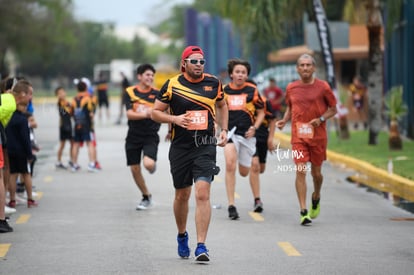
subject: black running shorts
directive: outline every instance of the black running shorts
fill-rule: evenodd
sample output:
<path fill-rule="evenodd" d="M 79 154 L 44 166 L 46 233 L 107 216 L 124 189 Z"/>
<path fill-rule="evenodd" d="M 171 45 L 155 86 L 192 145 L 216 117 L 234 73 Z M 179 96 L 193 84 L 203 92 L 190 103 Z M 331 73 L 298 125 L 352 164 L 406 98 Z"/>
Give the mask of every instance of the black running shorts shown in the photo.
<path fill-rule="evenodd" d="M 104 105 L 107 109 L 109 106 L 109 101 L 108 97 L 107 92 L 98 92 L 98 106 L 100 107 L 104 107 Z"/>
<path fill-rule="evenodd" d="M 140 164 L 141 160 L 141 155 L 147 156 L 155 161 L 157 160 L 157 156 L 159 140 L 159 136 L 157 135 L 153 137 L 142 138 L 136 142 L 125 142 L 125 149 L 127 161 L 127 166 L 138 164 Z"/>
<path fill-rule="evenodd" d="M 214 179 L 214 175 L 218 174 L 220 170 L 216 165 L 216 145 L 206 145 L 204 146 L 196 147 L 189 149 L 170 146 L 169 157 L 174 186 L 177 190 L 191 186 L 197 178 L 201 177 Z"/>
<path fill-rule="evenodd" d="M 60 141 L 71 140 L 73 139 L 72 132 L 69 128 L 69 130 L 67 129 L 62 128 L 64 127 L 60 127 L 59 130 L 59 135 Z"/>
<path fill-rule="evenodd" d="M 10 154 L 9 155 L 9 162 L 10 172 L 11 174 L 20 173 L 29 173 L 28 163 L 27 158 L 23 156 L 23 157 Z"/>
<path fill-rule="evenodd" d="M 267 142 L 257 142 L 256 145 L 256 151 L 254 155 L 259 157 L 259 163 L 266 163 L 267 153 L 268 149 Z"/>

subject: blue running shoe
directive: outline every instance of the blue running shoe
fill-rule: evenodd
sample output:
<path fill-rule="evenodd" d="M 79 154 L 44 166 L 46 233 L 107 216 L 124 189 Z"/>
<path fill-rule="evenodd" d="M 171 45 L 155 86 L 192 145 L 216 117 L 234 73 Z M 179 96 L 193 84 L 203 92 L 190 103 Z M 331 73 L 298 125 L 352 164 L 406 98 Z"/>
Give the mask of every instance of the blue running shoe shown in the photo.
<path fill-rule="evenodd" d="M 183 258 L 188 258 L 190 255 L 190 250 L 188 244 L 188 234 L 189 233 L 185 232 L 185 236 L 183 237 L 181 237 L 177 236 L 178 248 L 178 255 Z"/>
<path fill-rule="evenodd" d="M 208 251 L 205 245 L 201 243 L 199 244 L 198 244 L 196 249 L 195 252 L 195 261 L 200 262 L 207 262 L 211 259 L 209 259 Z"/>

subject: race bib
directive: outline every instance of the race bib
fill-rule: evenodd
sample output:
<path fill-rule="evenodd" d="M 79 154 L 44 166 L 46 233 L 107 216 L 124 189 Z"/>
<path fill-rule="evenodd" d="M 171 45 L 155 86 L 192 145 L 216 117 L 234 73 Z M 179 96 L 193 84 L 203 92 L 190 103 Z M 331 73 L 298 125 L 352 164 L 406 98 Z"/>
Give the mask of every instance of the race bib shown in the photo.
<path fill-rule="evenodd" d="M 246 94 L 243 94 L 239 95 L 229 95 L 228 98 L 228 106 L 229 110 L 244 110 L 246 105 L 246 100 L 247 96 Z"/>
<path fill-rule="evenodd" d="M 186 128 L 189 130 L 206 130 L 208 127 L 208 111 L 206 110 L 195 110 L 193 111 L 189 111 L 185 112 L 190 115 L 189 116 L 191 119 L 191 124 Z"/>
<path fill-rule="evenodd" d="M 151 110 L 151 106 L 147 105 L 137 102 L 133 103 L 133 110 L 138 113 L 146 113 L 150 111 Z"/>
<path fill-rule="evenodd" d="M 297 135 L 299 138 L 303 138 L 312 139 L 314 135 L 314 129 L 312 125 L 308 123 L 304 123 L 298 122 L 296 123 Z"/>

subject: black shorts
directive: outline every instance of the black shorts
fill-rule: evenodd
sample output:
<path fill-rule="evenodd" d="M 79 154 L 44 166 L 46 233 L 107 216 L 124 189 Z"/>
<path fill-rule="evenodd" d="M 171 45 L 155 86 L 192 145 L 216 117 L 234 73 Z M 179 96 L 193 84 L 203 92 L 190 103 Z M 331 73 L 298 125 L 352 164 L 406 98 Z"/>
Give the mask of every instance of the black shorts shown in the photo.
<path fill-rule="evenodd" d="M 259 163 L 266 163 L 267 153 L 268 149 L 267 142 L 258 142 L 257 140 L 256 145 L 256 154 L 255 152 L 254 157 L 259 157 Z"/>
<path fill-rule="evenodd" d="M 216 166 L 216 145 L 207 145 L 190 149 L 180 148 L 173 146 L 170 147 L 169 156 L 171 173 L 173 178 L 173 182 L 175 189 L 179 189 L 188 187 L 192 185 L 194 181 L 201 177 L 214 179 L 214 175 L 218 174 L 220 170 L 218 166 Z"/>
<path fill-rule="evenodd" d="M 62 127 L 60 127 L 59 131 L 59 135 L 60 141 L 68 140 L 72 140 L 73 139 L 72 132 L 71 130 L 65 129 Z"/>
<path fill-rule="evenodd" d="M 29 173 L 28 162 L 26 157 L 19 156 L 13 155 L 9 155 L 9 162 L 10 172 L 11 174 L 20 173 Z"/>
<path fill-rule="evenodd" d="M 108 96 L 106 92 L 105 93 L 103 92 L 98 92 L 98 105 L 99 107 L 106 106 L 107 108 L 109 107 L 109 103 Z"/>
<path fill-rule="evenodd" d="M 127 161 L 127 166 L 133 165 L 140 164 L 141 160 L 141 155 L 147 156 L 155 161 L 157 160 L 157 156 L 159 140 L 159 136 L 157 135 L 153 137 L 144 138 L 140 141 L 134 142 L 125 142 L 125 149 Z"/>

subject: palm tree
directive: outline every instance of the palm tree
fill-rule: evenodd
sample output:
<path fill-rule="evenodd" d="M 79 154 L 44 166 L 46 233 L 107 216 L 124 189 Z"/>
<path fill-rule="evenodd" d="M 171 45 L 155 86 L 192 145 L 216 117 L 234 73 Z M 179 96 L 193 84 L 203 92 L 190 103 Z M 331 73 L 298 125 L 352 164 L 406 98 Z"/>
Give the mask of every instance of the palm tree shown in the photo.
<path fill-rule="evenodd" d="M 216 0 L 212 2 L 218 9 L 223 17 L 230 18 L 233 23 L 239 31 L 242 41 L 245 56 L 250 56 L 254 52 L 259 54 L 262 59 L 267 59 L 268 52 L 280 47 L 280 44 L 286 35 L 286 27 L 289 23 L 298 22 L 302 19 L 305 7 L 301 1 L 277 0 L 263 0 L 259 1 L 251 0 L 239 0 L 235 1 L 229 0 Z M 205 2 L 201 0 L 199 2 Z"/>
<path fill-rule="evenodd" d="M 369 128 L 369 136 L 368 145 L 377 145 L 378 141 L 378 133 L 380 132 L 382 121 L 381 117 L 383 94 L 382 80 L 383 72 L 383 56 L 381 48 L 381 33 L 383 29 L 383 24 L 379 0 L 370 0 L 366 2 L 367 18 L 367 25 L 369 40 L 368 77 L 368 94 L 369 102 L 368 106 L 369 110 L 368 120 Z"/>

